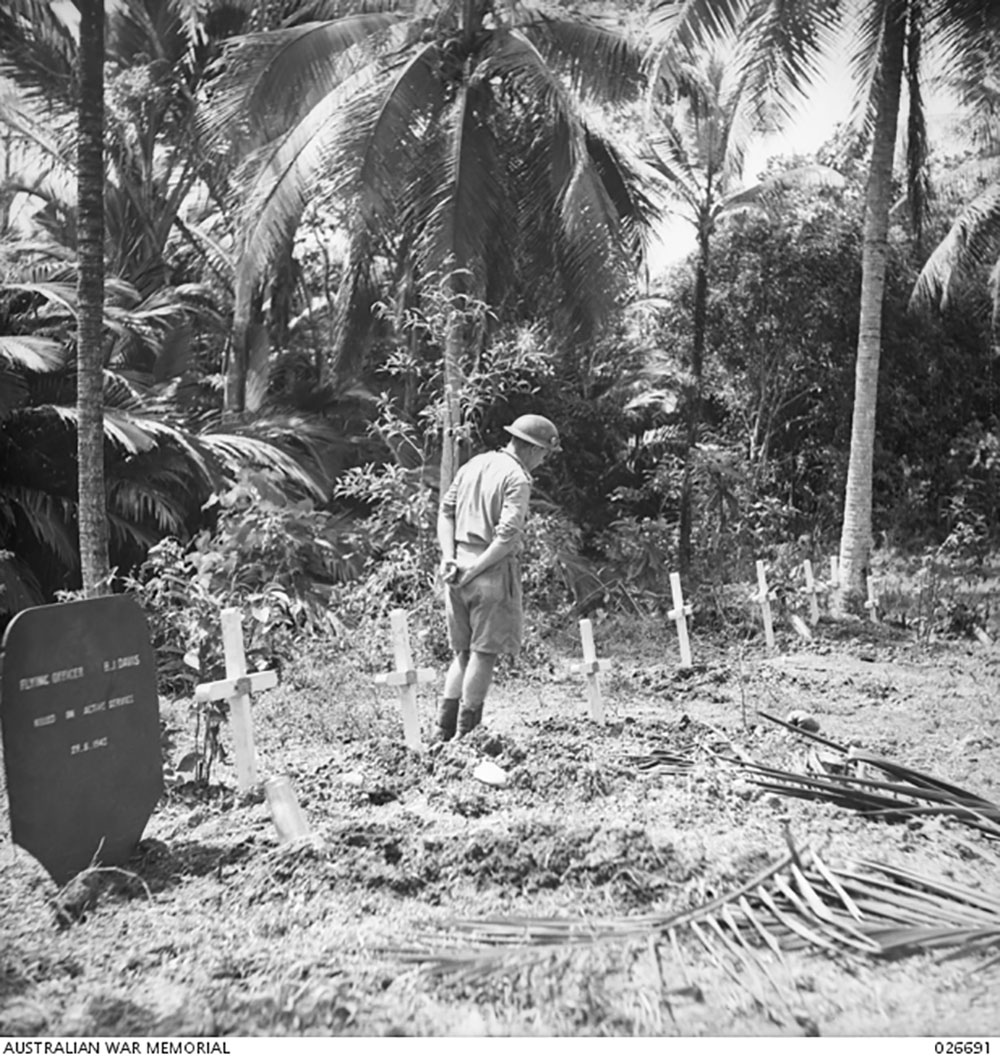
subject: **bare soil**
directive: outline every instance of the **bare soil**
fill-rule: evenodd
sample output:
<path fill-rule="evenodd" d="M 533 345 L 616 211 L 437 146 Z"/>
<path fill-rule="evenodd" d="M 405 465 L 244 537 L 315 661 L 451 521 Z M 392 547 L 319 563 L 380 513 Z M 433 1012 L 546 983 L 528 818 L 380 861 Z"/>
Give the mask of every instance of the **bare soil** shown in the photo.
<path fill-rule="evenodd" d="M 755 637 L 739 643 L 697 635 L 695 668 L 680 669 L 671 624 L 636 625 L 610 619 L 595 625 L 599 652 L 615 664 L 602 683 L 608 723 L 589 721 L 582 679 L 568 672 L 577 646 L 571 630 L 553 638 L 532 663 L 500 670 L 483 727 L 468 738 L 413 753 L 405 749 L 392 693 L 372 685 L 376 652 L 304 657 L 284 671 L 279 689 L 255 699 L 255 730 L 262 776 L 287 774 L 315 833 L 314 839 L 280 844 L 261 790 L 238 796 L 231 764 L 218 764 L 209 787 L 198 787 L 174 770 L 194 738 L 194 715 L 186 701 L 163 705 L 168 786 L 128 871 L 90 872 L 60 892 L 33 859 L 10 843 L 5 797 L 0 798 L 0 1035 L 222 1035 L 895 1035 L 984 1036 L 1000 1033 L 999 965 L 982 970 L 983 954 L 943 961 L 928 952 L 890 961 L 806 948 L 776 958 L 763 991 L 738 964 L 716 963 L 694 938 L 666 948 L 650 937 L 553 949 L 525 970 L 511 956 L 481 976 L 432 977 L 406 954 L 437 944 L 455 920 L 522 917 L 621 918 L 688 909 L 741 885 L 793 843 L 835 857 L 868 856 L 1000 898 L 1000 843 L 947 816 L 883 823 L 830 803 L 778 797 L 748 783 L 731 759 L 740 755 L 778 769 L 804 769 L 808 740 L 758 716 L 804 711 L 819 723 L 820 734 L 938 776 L 1000 802 L 996 768 L 1000 726 L 996 687 L 1000 650 L 970 639 L 930 643 L 884 625 L 822 623 L 811 642 L 787 633 L 773 652 Z M 505 770 L 507 785 L 491 787 L 472 776 L 483 760 Z M 425 738 L 433 732 L 434 692 L 420 692 Z"/>

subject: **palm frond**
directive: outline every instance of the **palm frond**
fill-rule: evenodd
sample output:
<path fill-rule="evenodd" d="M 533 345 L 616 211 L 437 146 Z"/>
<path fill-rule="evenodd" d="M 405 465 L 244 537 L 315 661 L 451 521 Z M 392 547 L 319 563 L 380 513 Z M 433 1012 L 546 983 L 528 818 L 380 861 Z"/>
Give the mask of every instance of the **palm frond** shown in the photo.
<path fill-rule="evenodd" d="M 143 466 L 137 475 L 122 477 L 123 469 L 118 469 L 116 476 L 108 485 L 108 512 L 117 518 L 121 527 L 155 527 L 155 535 L 149 530 L 143 530 L 144 538 L 153 536 L 152 544 L 168 535 L 179 536 L 184 533 L 188 511 L 184 501 L 189 495 L 190 475 L 156 470 L 152 473 L 148 466 Z M 136 532 L 130 532 L 133 540 L 139 540 Z"/>
<path fill-rule="evenodd" d="M 623 160 L 613 149 L 603 150 L 599 147 L 600 137 L 583 122 L 562 83 L 531 42 L 516 32 L 498 35 L 493 49 L 483 64 L 482 77 L 498 76 L 506 83 L 506 90 L 530 106 L 528 125 L 534 135 L 530 148 L 522 158 L 523 194 L 536 202 L 532 209 L 548 210 L 555 221 L 553 252 L 570 301 L 578 299 L 570 326 L 588 328 L 613 305 L 623 288 L 626 258 L 642 248 L 630 239 L 652 212 L 645 197 L 621 198 L 624 189 L 636 190 L 623 164 L 617 184 L 612 169 Z M 617 208 L 625 204 L 633 211 L 627 224 Z M 628 232 L 628 224 L 634 222 L 635 230 Z"/>
<path fill-rule="evenodd" d="M 665 181 L 664 190 L 668 196 L 683 203 L 692 212 L 691 219 L 696 222 L 701 196 L 699 177 L 693 166 L 685 145 L 682 134 L 670 112 L 662 111 L 657 122 L 657 132 L 649 139 L 646 160 L 653 171 Z"/>
<path fill-rule="evenodd" d="M 349 15 L 368 14 L 389 14 L 394 13 L 413 14 L 414 6 L 412 0 L 307 0 L 298 6 L 294 16 L 295 21 L 331 20 L 344 18 Z"/>
<path fill-rule="evenodd" d="M 30 398 L 30 391 L 26 380 L 22 372 L 12 369 L 9 363 L 5 363 L 0 359 L 0 421 L 4 421 L 14 410 L 26 405 Z"/>
<path fill-rule="evenodd" d="M 289 237 L 308 200 L 313 181 L 324 166 L 331 151 L 341 143 L 346 131 L 344 102 L 375 74 L 370 68 L 365 68 L 327 95 L 303 120 L 265 148 L 249 157 L 234 179 L 245 187 L 240 206 L 241 226 L 235 285 L 238 289 L 245 282 L 253 283 Z"/>
<path fill-rule="evenodd" d="M 25 609 L 45 603 L 45 598 L 37 579 L 31 570 L 12 553 L 4 550 L 0 550 L 0 614 L 15 614 Z M 3 507 L 3 501 L 0 497 L 0 511 Z"/>
<path fill-rule="evenodd" d="M 992 0 L 949 0 L 945 3 L 926 4 L 926 31 L 928 43 L 933 45 L 939 54 L 941 67 L 949 71 L 949 79 L 954 83 L 983 86 L 992 83 L 995 75 L 995 59 L 988 42 L 997 40 L 1000 32 L 1000 10 Z"/>
<path fill-rule="evenodd" d="M 517 30 L 529 39 L 550 66 L 566 73 L 575 89 L 583 96 L 614 104 L 635 98 L 643 84 L 643 56 L 621 32 L 580 15 L 568 19 L 563 15 L 554 15 L 533 4 L 524 3 L 517 6 Z"/>
<path fill-rule="evenodd" d="M 752 0 L 654 0 L 650 8 L 648 28 L 653 44 L 651 54 L 656 62 L 669 53 L 689 53 L 730 38 L 739 28 L 747 17 Z"/>
<path fill-rule="evenodd" d="M 492 97 L 489 88 L 478 78 L 460 87 L 447 116 L 448 133 L 444 175 L 438 178 L 429 218 L 423 228 L 421 259 L 426 273 L 440 273 L 449 267 L 465 270 L 477 270 L 487 257 L 491 237 L 498 227 L 505 196 L 501 181 L 500 150 L 488 120 Z"/>
<path fill-rule="evenodd" d="M 55 303 L 75 316 L 77 311 L 77 295 L 75 283 L 59 282 L 36 283 L 32 282 L 3 283 L 3 290 L 10 292 L 38 295 L 47 302 Z"/>
<path fill-rule="evenodd" d="M 791 797 L 829 801 L 871 817 L 887 820 L 903 820 L 917 817 L 940 816 L 962 821 L 991 838 L 1000 838 L 1000 807 L 981 796 L 940 778 L 868 753 L 856 748 L 848 748 L 761 711 L 761 716 L 807 739 L 838 751 L 839 758 L 834 768 L 819 756 L 811 759 L 812 773 L 798 774 L 754 764 L 743 764 L 748 779 L 770 792 Z M 883 776 L 872 776 L 873 769 Z"/>
<path fill-rule="evenodd" d="M 919 274 L 911 296 L 911 304 L 916 305 L 937 303 L 942 310 L 947 307 L 953 286 L 960 278 L 995 262 L 1000 251 L 1000 183 L 996 183 L 981 194 L 960 213 L 944 238 L 932 252 Z"/>
<path fill-rule="evenodd" d="M 849 119 L 850 126 L 860 135 L 868 139 L 873 133 L 881 71 L 887 19 L 893 17 L 896 11 L 891 0 L 875 0 L 875 2 L 865 5 L 857 16 L 857 27 L 854 36 L 854 47 L 849 63 L 856 90 Z"/>
<path fill-rule="evenodd" d="M 68 360 L 68 352 L 63 344 L 54 339 L 43 336 L 31 335 L 0 335 L 0 359 L 23 370 L 35 372 L 46 372 L 53 371 L 65 366 Z"/>
<path fill-rule="evenodd" d="M 199 434 L 199 444 L 233 476 L 248 464 L 271 472 L 316 500 L 325 500 L 327 495 L 326 483 L 315 473 L 311 473 L 288 450 L 302 444 L 302 435 L 285 426 L 274 430 L 275 440 L 268 440 L 250 435 L 249 430 L 265 431 L 268 426 L 259 422 L 253 427 L 242 428 L 247 433 L 233 433 L 211 430 Z"/>
<path fill-rule="evenodd" d="M 0 484 L 0 507 L 5 511 L 8 522 L 16 520 L 23 529 L 53 553 L 70 569 L 78 567 L 77 545 L 70 530 L 75 503 L 41 489 L 13 483 Z"/>
<path fill-rule="evenodd" d="M 72 152 L 64 136 L 59 135 L 60 125 L 33 94 L 27 94 L 22 91 L 5 91 L 0 86 L 0 122 L 24 139 L 55 168 L 69 175 L 73 165 Z M 22 157 L 20 171 L 25 174 L 24 181 L 25 187 L 38 182 L 37 173 L 28 176 L 29 170 L 37 169 L 38 161 L 37 156 L 30 159 Z M 12 146 L 7 151 L 12 165 L 18 157 L 12 153 Z M 0 77 L 5 65 L 0 60 Z M 68 130 L 69 117 L 67 113 L 66 124 Z"/>
<path fill-rule="evenodd" d="M 8 0 L 0 8 L 0 75 L 8 77 L 23 89 L 57 100 L 71 108 L 74 104 L 75 66 L 77 47 L 71 30 L 58 12 L 58 6 L 43 0 Z"/>
<path fill-rule="evenodd" d="M 791 117 L 795 109 L 818 80 L 824 55 L 829 53 L 845 6 L 838 0 L 799 0 L 795 3 L 758 2 L 749 11 L 746 23 L 740 32 L 734 63 L 738 71 L 735 95 L 752 116 L 751 126 L 756 131 L 777 129 Z"/>
<path fill-rule="evenodd" d="M 209 140 L 224 138 L 253 144 L 270 141 L 290 127 L 298 126 L 339 85 L 373 59 L 379 47 L 389 44 L 383 35 L 401 19 L 396 12 L 360 13 L 325 22 L 316 22 L 243 36 L 230 41 L 223 59 L 224 69 L 202 121 L 202 131 Z"/>
<path fill-rule="evenodd" d="M 373 271 L 372 234 L 366 225 L 356 225 L 353 230 L 334 309 L 333 341 L 330 357 L 330 369 L 335 378 L 354 376 L 360 369 L 368 350 L 368 339 L 375 319 L 374 307 L 379 298 L 379 287 Z"/>
<path fill-rule="evenodd" d="M 435 931 L 423 932 L 410 947 L 390 950 L 394 956 L 419 966 L 425 975 L 463 983 L 480 980 L 486 972 L 511 974 L 544 964 L 555 951 L 648 938 L 670 940 L 678 954 L 680 940 L 702 948 L 713 962 L 766 1008 L 773 997 L 783 1000 L 782 985 L 756 953 L 762 947 L 777 955 L 807 947 L 834 956 L 846 952 L 886 961 L 935 949 L 943 960 L 988 953 L 1000 944 L 1000 902 L 973 893 L 973 900 L 952 890 L 950 881 L 939 881 L 893 865 L 864 860 L 828 863 L 811 846 L 799 851 L 789 840 L 790 852 L 732 891 L 692 909 L 611 919 L 505 917 L 482 920 L 453 920 Z"/>
<path fill-rule="evenodd" d="M 422 128 L 436 128 L 449 100 L 439 71 L 444 58 L 437 42 L 432 41 L 403 56 L 389 69 L 389 82 L 368 99 L 359 100 L 358 121 L 352 123 L 359 135 L 353 144 L 347 144 L 347 157 L 342 156 L 356 178 L 355 192 L 360 194 L 360 207 L 367 224 L 372 224 L 392 213 L 392 202 L 397 192 L 411 183 L 413 176 L 411 159 L 422 154 L 420 141 Z M 357 163 L 350 168 L 350 157 Z"/>
<path fill-rule="evenodd" d="M 661 213 L 647 192 L 648 173 L 640 160 L 626 158 L 621 150 L 608 138 L 598 134 L 589 125 L 585 130 L 585 142 L 590 161 L 608 195 L 627 240 L 633 264 L 640 266 L 645 257 L 649 234 Z"/>

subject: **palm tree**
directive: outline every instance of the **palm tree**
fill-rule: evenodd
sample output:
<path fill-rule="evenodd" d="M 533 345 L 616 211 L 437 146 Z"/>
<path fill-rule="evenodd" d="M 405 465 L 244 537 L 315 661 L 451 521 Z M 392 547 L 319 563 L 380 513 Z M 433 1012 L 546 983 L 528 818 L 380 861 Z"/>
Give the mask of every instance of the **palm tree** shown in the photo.
<path fill-rule="evenodd" d="M 743 164 L 749 138 L 756 130 L 752 115 L 748 115 L 743 83 L 747 71 L 709 48 L 676 59 L 669 69 L 669 83 L 663 86 L 673 101 L 656 109 L 650 166 L 665 182 L 665 193 L 676 204 L 679 215 L 692 225 L 696 238 L 692 331 L 690 358 L 691 387 L 686 400 L 687 452 L 679 506 L 679 565 L 685 574 L 691 566 L 692 508 L 692 457 L 697 444 L 701 414 L 707 311 L 710 279 L 712 238 L 721 219 L 738 212 L 765 209 L 783 190 L 807 185 L 832 186 L 844 183 L 840 175 L 828 167 L 816 165 L 793 167 L 744 188 Z"/>
<path fill-rule="evenodd" d="M 780 0 L 664 0 L 656 5 L 656 29 L 660 44 L 653 57 L 668 68 L 675 53 L 709 40 L 739 38 L 741 62 L 746 64 L 745 90 L 758 102 L 762 113 L 781 113 L 816 80 L 818 57 L 829 49 L 833 34 L 853 17 L 853 67 L 857 88 L 857 112 L 872 140 L 864 213 L 860 315 L 851 442 L 840 548 L 840 607 L 855 603 L 862 592 L 872 546 L 872 479 L 876 404 L 890 210 L 893 202 L 893 165 L 904 79 L 908 88 L 908 184 L 916 217 L 920 214 L 925 139 L 920 88 L 921 60 L 925 48 L 934 48 L 941 63 L 981 78 L 984 56 L 981 45 L 1000 16 L 1000 2 L 959 0 L 803 0 L 792 5 Z"/>
<path fill-rule="evenodd" d="M 104 120 L 106 264 L 109 271 L 135 285 L 145 295 L 171 281 L 166 252 L 169 239 L 182 238 L 202 254 L 205 248 L 183 215 L 195 189 L 202 190 L 202 199 L 220 199 L 224 175 L 202 149 L 197 136 L 197 96 L 209 72 L 220 35 L 241 31 L 250 23 L 255 0 L 214 0 L 210 5 L 190 0 L 125 0 L 107 7 L 104 54 L 107 71 Z M 75 136 L 80 40 L 52 5 L 33 0 L 11 0 L 0 14 L 0 70 L 18 90 L 14 100 L 0 99 L 0 121 L 34 148 L 33 164 L 20 174 L 19 189 L 45 205 L 49 226 L 66 246 L 75 242 L 74 159 L 69 147 Z"/>
<path fill-rule="evenodd" d="M 78 151 L 77 155 L 78 219 L 77 445 L 78 451 L 78 523 L 83 592 L 90 597 L 107 590 L 110 579 L 104 462 L 103 378 L 104 268 L 104 0 L 76 0 L 80 14 Z"/>
<path fill-rule="evenodd" d="M 102 452 L 110 555 L 122 571 L 142 560 L 148 547 L 167 534 L 184 541 L 201 526 L 202 508 L 211 494 L 228 488 L 246 468 L 256 468 L 290 497 L 323 500 L 328 492 L 319 451 L 327 439 L 306 421 L 277 417 L 255 423 L 252 431 L 227 432 L 201 412 L 185 420 L 172 398 L 178 379 L 160 379 L 172 362 L 170 347 L 180 320 L 192 312 L 178 299 L 141 300 L 137 290 L 113 277 L 106 277 L 102 339 Z M 75 399 L 77 372 L 73 357 L 80 314 L 73 267 L 46 265 L 21 247 L 11 249 L 26 276 L 48 273 L 48 280 L 28 279 L 0 283 L 0 467 L 0 539 L 13 554 L 0 557 L 0 570 L 7 592 L 0 595 L 0 615 L 46 601 L 55 589 L 73 585 L 81 573 L 75 530 L 78 519 L 77 463 L 74 459 L 81 419 Z"/>
<path fill-rule="evenodd" d="M 942 183 L 942 189 L 948 192 L 949 201 L 956 204 L 954 220 L 945 236 L 928 257 L 915 284 L 910 305 L 921 307 L 936 303 L 942 311 L 948 306 L 955 286 L 966 277 L 979 279 L 982 270 L 989 269 L 988 285 L 992 299 L 994 332 L 1000 325 L 1000 154 L 998 150 L 1000 98 L 994 79 L 976 84 L 955 84 L 961 100 L 979 120 L 972 127 L 972 141 L 980 147 L 977 156 L 958 166 Z M 999 65 L 994 57 L 993 70 Z"/>
<path fill-rule="evenodd" d="M 338 340 L 331 360 L 334 373 L 359 363 L 380 291 L 416 303 L 431 289 L 443 289 L 450 303 L 440 336 L 444 369 L 442 486 L 446 488 L 457 466 L 463 360 L 476 345 L 464 308 L 470 301 L 503 310 L 508 299 L 536 297 L 542 285 L 563 309 L 563 328 L 568 335 L 583 336 L 616 304 L 638 265 L 650 209 L 624 156 L 584 113 L 584 100 L 624 101 L 638 86 L 638 57 L 618 34 L 579 17 L 547 13 L 527 3 L 490 0 L 415 0 L 409 3 L 366 3 L 363 14 L 343 14 L 351 5 L 321 2 L 311 10 L 329 18 L 247 38 L 232 54 L 226 90 L 216 98 L 215 126 L 224 129 L 251 127 L 261 144 L 249 165 L 240 260 L 237 271 L 237 370 L 231 393 L 238 403 L 248 357 L 244 332 L 261 276 L 288 243 L 307 198 L 323 175 L 351 208 L 350 252 L 339 294 Z"/>

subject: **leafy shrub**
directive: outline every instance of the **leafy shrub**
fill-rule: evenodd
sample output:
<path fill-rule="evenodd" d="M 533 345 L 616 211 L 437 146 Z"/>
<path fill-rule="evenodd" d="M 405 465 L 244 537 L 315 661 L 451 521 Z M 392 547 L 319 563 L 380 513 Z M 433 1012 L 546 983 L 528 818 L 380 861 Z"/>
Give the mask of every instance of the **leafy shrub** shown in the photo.
<path fill-rule="evenodd" d="M 222 652 L 219 617 L 222 608 L 238 608 L 243 616 L 246 650 L 252 665 L 280 665 L 305 638 L 337 636 L 342 630 L 330 609 L 331 587 L 359 573 L 364 549 L 356 528 L 343 517 L 316 510 L 308 500 L 290 504 L 258 475 L 249 476 L 217 498 L 219 516 L 215 531 L 204 531 L 185 546 L 170 537 L 153 546 L 138 573 L 125 581 L 147 613 L 161 684 L 172 693 L 190 691 L 194 683 L 222 675 Z"/>

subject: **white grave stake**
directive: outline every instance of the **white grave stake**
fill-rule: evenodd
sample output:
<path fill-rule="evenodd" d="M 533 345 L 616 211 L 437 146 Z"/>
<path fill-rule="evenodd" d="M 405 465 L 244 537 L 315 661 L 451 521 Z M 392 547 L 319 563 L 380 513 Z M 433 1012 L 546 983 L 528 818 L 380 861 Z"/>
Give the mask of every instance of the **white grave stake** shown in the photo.
<path fill-rule="evenodd" d="M 817 625 L 819 618 L 819 611 L 817 595 L 817 589 L 814 577 L 811 561 L 807 559 L 803 562 L 803 566 L 805 581 L 805 593 L 809 599 L 810 619 L 810 624 L 814 626 Z"/>
<path fill-rule="evenodd" d="M 692 606 L 684 604 L 679 572 L 672 572 L 670 578 L 673 607 L 668 613 L 668 618 L 675 621 L 678 635 L 682 667 L 690 668 L 693 664 L 687 625 L 687 616 L 692 614 Z"/>
<path fill-rule="evenodd" d="M 873 622 L 878 622 L 878 599 L 875 580 L 870 574 L 867 578 L 867 587 L 868 597 L 865 603 L 865 606 L 869 613 L 870 620 Z"/>
<path fill-rule="evenodd" d="M 830 557 L 830 573 L 829 586 L 832 591 L 839 586 L 839 558 L 835 555 Z"/>
<path fill-rule="evenodd" d="M 774 648 L 775 644 L 771 608 L 771 602 L 775 594 L 768 591 L 765 567 L 763 560 L 757 560 L 756 565 L 758 585 L 758 592 L 751 596 L 751 602 L 760 603 L 764 627 L 766 644 L 770 648 Z"/>
<path fill-rule="evenodd" d="M 416 696 L 416 685 L 435 680 L 434 668 L 413 668 L 407 621 L 407 612 L 403 609 L 394 609 L 390 614 L 394 660 L 397 671 L 376 676 L 375 683 L 398 688 L 406 746 L 411 750 L 420 751 L 422 746 Z"/>
<path fill-rule="evenodd" d="M 195 702 L 205 702 L 228 699 L 234 743 L 234 752 L 238 788 L 242 793 L 258 783 L 258 777 L 250 707 L 250 694 L 276 687 L 278 680 L 276 671 L 262 671 L 247 675 L 240 611 L 234 607 L 221 610 L 221 623 L 226 675 L 226 679 L 198 685 L 195 690 Z"/>
<path fill-rule="evenodd" d="M 591 719 L 601 724 L 606 720 L 599 681 L 599 674 L 609 669 L 611 664 L 608 660 L 597 658 L 591 620 L 582 618 L 579 623 L 584 662 L 571 665 L 571 672 L 585 674 L 587 682 L 587 690 Z"/>

